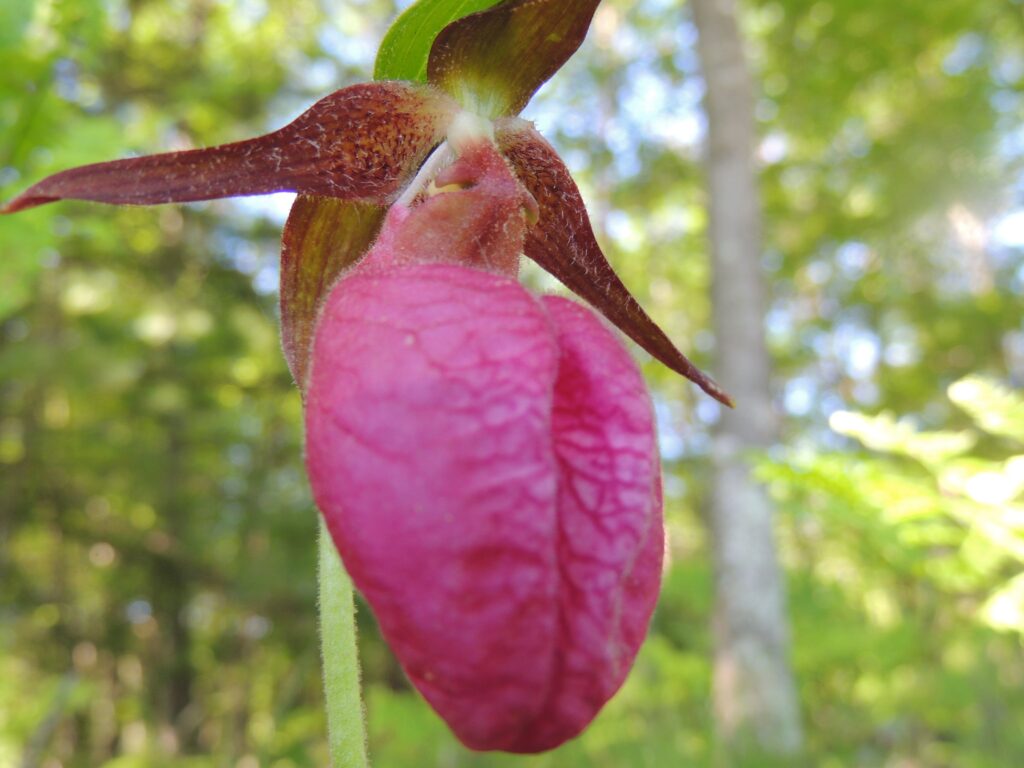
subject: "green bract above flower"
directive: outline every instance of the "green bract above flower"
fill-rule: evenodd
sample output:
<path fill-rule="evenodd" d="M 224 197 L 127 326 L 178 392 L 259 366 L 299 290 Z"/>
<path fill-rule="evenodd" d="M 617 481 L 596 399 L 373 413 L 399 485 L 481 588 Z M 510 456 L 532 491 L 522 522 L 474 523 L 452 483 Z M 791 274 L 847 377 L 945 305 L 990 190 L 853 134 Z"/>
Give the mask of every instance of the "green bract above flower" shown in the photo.
<path fill-rule="evenodd" d="M 403 194 L 419 194 L 424 175 L 438 175 L 456 154 L 449 148 L 458 116 L 466 111 L 493 121 L 493 140 L 538 206 L 537 219 L 526 236 L 524 251 L 666 366 L 687 377 L 720 402 L 731 405 L 730 398 L 683 355 L 647 315 L 614 272 L 597 242 L 578 189 L 558 154 L 528 122 L 513 117 L 581 45 L 599 0 L 508 0 L 448 24 L 436 35 L 426 64 L 427 84 L 393 81 L 360 84 L 330 94 L 284 128 L 261 137 L 210 148 L 106 162 L 63 171 L 38 182 L 0 210 L 7 214 L 66 198 L 136 206 L 288 191 L 300 193 L 284 230 L 281 277 L 282 334 L 288 363 L 300 387 L 305 383 L 312 332 L 320 306 L 338 274 L 364 255 L 377 236 L 386 208 Z"/>

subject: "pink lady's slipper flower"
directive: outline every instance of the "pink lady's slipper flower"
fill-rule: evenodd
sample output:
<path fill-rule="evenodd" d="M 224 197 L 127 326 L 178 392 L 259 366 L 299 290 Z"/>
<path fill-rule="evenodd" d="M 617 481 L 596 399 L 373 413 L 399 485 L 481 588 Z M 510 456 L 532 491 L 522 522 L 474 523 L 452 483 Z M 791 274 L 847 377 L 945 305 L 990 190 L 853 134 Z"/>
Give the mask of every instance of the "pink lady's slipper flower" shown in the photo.
<path fill-rule="evenodd" d="M 556 152 L 528 122 L 515 118 L 539 87 L 571 56 L 583 41 L 599 0 L 508 0 L 450 23 L 434 39 L 426 66 L 427 84 L 395 81 L 360 84 L 342 89 L 319 101 L 288 126 L 261 137 L 215 147 L 100 163 L 66 170 L 40 181 L 0 209 L 0 213 L 12 213 L 66 198 L 116 204 L 147 205 L 291 191 L 300 193 L 285 228 L 282 270 L 282 331 L 286 357 L 299 385 L 303 385 L 310 337 L 325 289 L 343 268 L 360 258 L 373 242 L 387 208 L 406 189 L 433 149 L 435 161 L 454 118 L 464 110 L 494 121 L 495 141 L 514 173 L 538 203 L 538 222 L 526 232 L 523 252 L 585 299 L 659 361 L 688 378 L 717 400 L 731 405 L 729 397 L 681 353 L 638 304 L 610 266 L 594 236 L 579 190 Z"/>
<path fill-rule="evenodd" d="M 9 213 L 69 198 L 124 204 L 156 204 L 293 190 L 300 193 L 285 228 L 281 272 L 282 337 L 289 366 L 304 393 L 308 468 L 314 494 L 348 571 L 373 608 L 383 632 L 411 680 L 462 741 L 472 748 L 528 752 L 549 749 L 578 734 L 621 685 L 638 651 L 657 599 L 663 547 L 660 477 L 651 405 L 638 369 L 611 329 L 590 309 L 563 299 L 531 296 L 516 280 L 521 253 L 538 262 L 658 359 L 728 405 L 728 396 L 692 365 L 643 311 L 613 271 L 597 244 L 578 190 L 554 149 L 516 113 L 582 42 L 599 0 L 510 0 L 447 25 L 436 37 L 426 63 L 427 83 L 389 81 L 351 86 L 321 100 L 291 124 L 266 136 L 223 146 L 102 163 L 64 171 L 41 181 L 0 210 Z"/>
<path fill-rule="evenodd" d="M 490 143 L 473 143 L 436 183 L 470 185 L 465 189 L 440 193 L 411 209 L 400 204 L 390 209 L 377 244 L 330 292 L 317 327 L 306 403 L 307 461 L 314 493 L 347 569 L 372 606 L 386 638 L 414 684 L 465 744 L 473 748 L 531 752 L 548 749 L 579 733 L 623 682 L 641 643 L 658 594 L 663 546 L 659 468 L 651 404 L 635 362 L 593 311 L 562 298 L 531 296 L 515 279 L 523 240 L 535 204 Z"/>

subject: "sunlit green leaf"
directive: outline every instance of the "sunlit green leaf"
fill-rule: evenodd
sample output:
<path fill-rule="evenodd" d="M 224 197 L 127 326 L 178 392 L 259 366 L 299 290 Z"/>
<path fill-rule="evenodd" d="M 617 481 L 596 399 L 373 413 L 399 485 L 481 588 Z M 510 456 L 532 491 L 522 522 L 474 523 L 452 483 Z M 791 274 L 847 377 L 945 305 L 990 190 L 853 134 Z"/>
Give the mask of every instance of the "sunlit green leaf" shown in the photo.
<path fill-rule="evenodd" d="M 1009 389 L 993 381 L 977 376 L 971 376 L 960 380 L 951 385 L 948 392 L 950 399 L 971 416 L 981 428 L 992 434 L 1011 438 L 1024 444 L 1024 394 Z"/>
<path fill-rule="evenodd" d="M 374 78 L 378 80 L 396 79 L 418 82 L 427 82 L 427 63 L 432 44 L 440 31 L 450 23 L 467 15 L 496 5 L 501 0 L 420 0 L 411 6 L 395 20 L 380 44 L 374 69 Z"/>
<path fill-rule="evenodd" d="M 1002 588 L 989 598 L 982 609 L 982 615 L 988 624 L 998 629 L 1016 631 L 1024 635 L 1024 574 L 1020 574 L 1010 581 Z"/>
<path fill-rule="evenodd" d="M 873 416 L 850 412 L 838 411 L 831 415 L 829 423 L 836 432 L 856 439 L 870 449 L 901 454 L 929 464 L 962 454 L 974 445 L 975 437 L 968 432 L 918 432 L 910 422 L 897 420 L 888 414 Z"/>

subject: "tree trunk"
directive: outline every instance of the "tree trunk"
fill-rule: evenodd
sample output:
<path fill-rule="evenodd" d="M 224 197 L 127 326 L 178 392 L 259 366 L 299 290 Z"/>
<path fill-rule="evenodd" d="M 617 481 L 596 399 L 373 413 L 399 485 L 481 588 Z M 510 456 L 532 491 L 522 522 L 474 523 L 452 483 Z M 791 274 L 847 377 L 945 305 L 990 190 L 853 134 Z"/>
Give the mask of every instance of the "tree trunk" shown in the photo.
<path fill-rule="evenodd" d="M 764 336 L 764 286 L 761 271 L 761 225 L 754 155 L 755 147 L 754 91 L 743 50 L 735 0 L 693 0 L 693 13 L 699 34 L 698 51 L 704 76 L 707 125 L 706 166 L 708 183 L 709 231 L 713 270 L 713 321 L 717 344 L 716 375 L 737 402 L 737 408 L 723 415 L 713 443 L 713 479 L 710 518 L 715 575 L 715 648 L 713 693 L 716 723 L 727 751 L 738 758 L 746 756 L 762 766 L 767 755 L 785 758 L 800 751 L 802 737 L 795 685 L 788 659 L 789 644 L 783 580 L 775 549 L 772 526 L 773 510 L 765 491 L 752 477 L 748 454 L 771 444 L 776 438 L 776 419 L 769 385 L 770 363 Z"/>

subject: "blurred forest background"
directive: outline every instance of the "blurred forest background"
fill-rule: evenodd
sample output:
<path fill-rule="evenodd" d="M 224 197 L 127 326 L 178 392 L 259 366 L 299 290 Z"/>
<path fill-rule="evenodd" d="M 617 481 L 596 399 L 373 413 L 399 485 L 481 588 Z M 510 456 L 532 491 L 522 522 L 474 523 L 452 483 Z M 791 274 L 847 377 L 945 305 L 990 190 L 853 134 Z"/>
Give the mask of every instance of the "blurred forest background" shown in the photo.
<path fill-rule="evenodd" d="M 748 0 L 739 13 L 753 79 L 767 302 L 762 325 L 770 351 L 776 442 L 747 456 L 774 504 L 777 547 L 785 577 L 792 660 L 807 765 L 1002 768 L 1024 765 L 1024 6 L 1019 0 Z M 0 767 L 33 766 L 321 766 L 327 764 L 315 610 L 316 520 L 302 466 L 300 404 L 280 352 L 276 321 L 278 238 L 291 199 L 285 196 L 146 209 L 62 203 L 0 220 Z M 0 5 L 0 199 L 67 165 L 245 138 L 279 126 L 328 91 L 369 78 L 377 43 L 402 3 L 373 0 L 1 0 Z M 583 189 L 602 242 L 627 283 L 683 349 L 714 370 L 701 70 L 691 7 L 681 0 L 604 0 L 585 46 L 526 110 L 564 155 Z M 712 703 L 711 436 L 722 415 L 718 405 L 637 351 L 655 394 L 664 463 L 671 558 L 650 636 L 625 687 L 583 737 L 548 755 L 528 758 L 470 754 L 411 691 L 362 605 L 359 616 L 373 764 L 382 768 L 413 766 L 722 766 Z M 555 283 L 531 268 L 528 279 L 549 290 Z"/>

